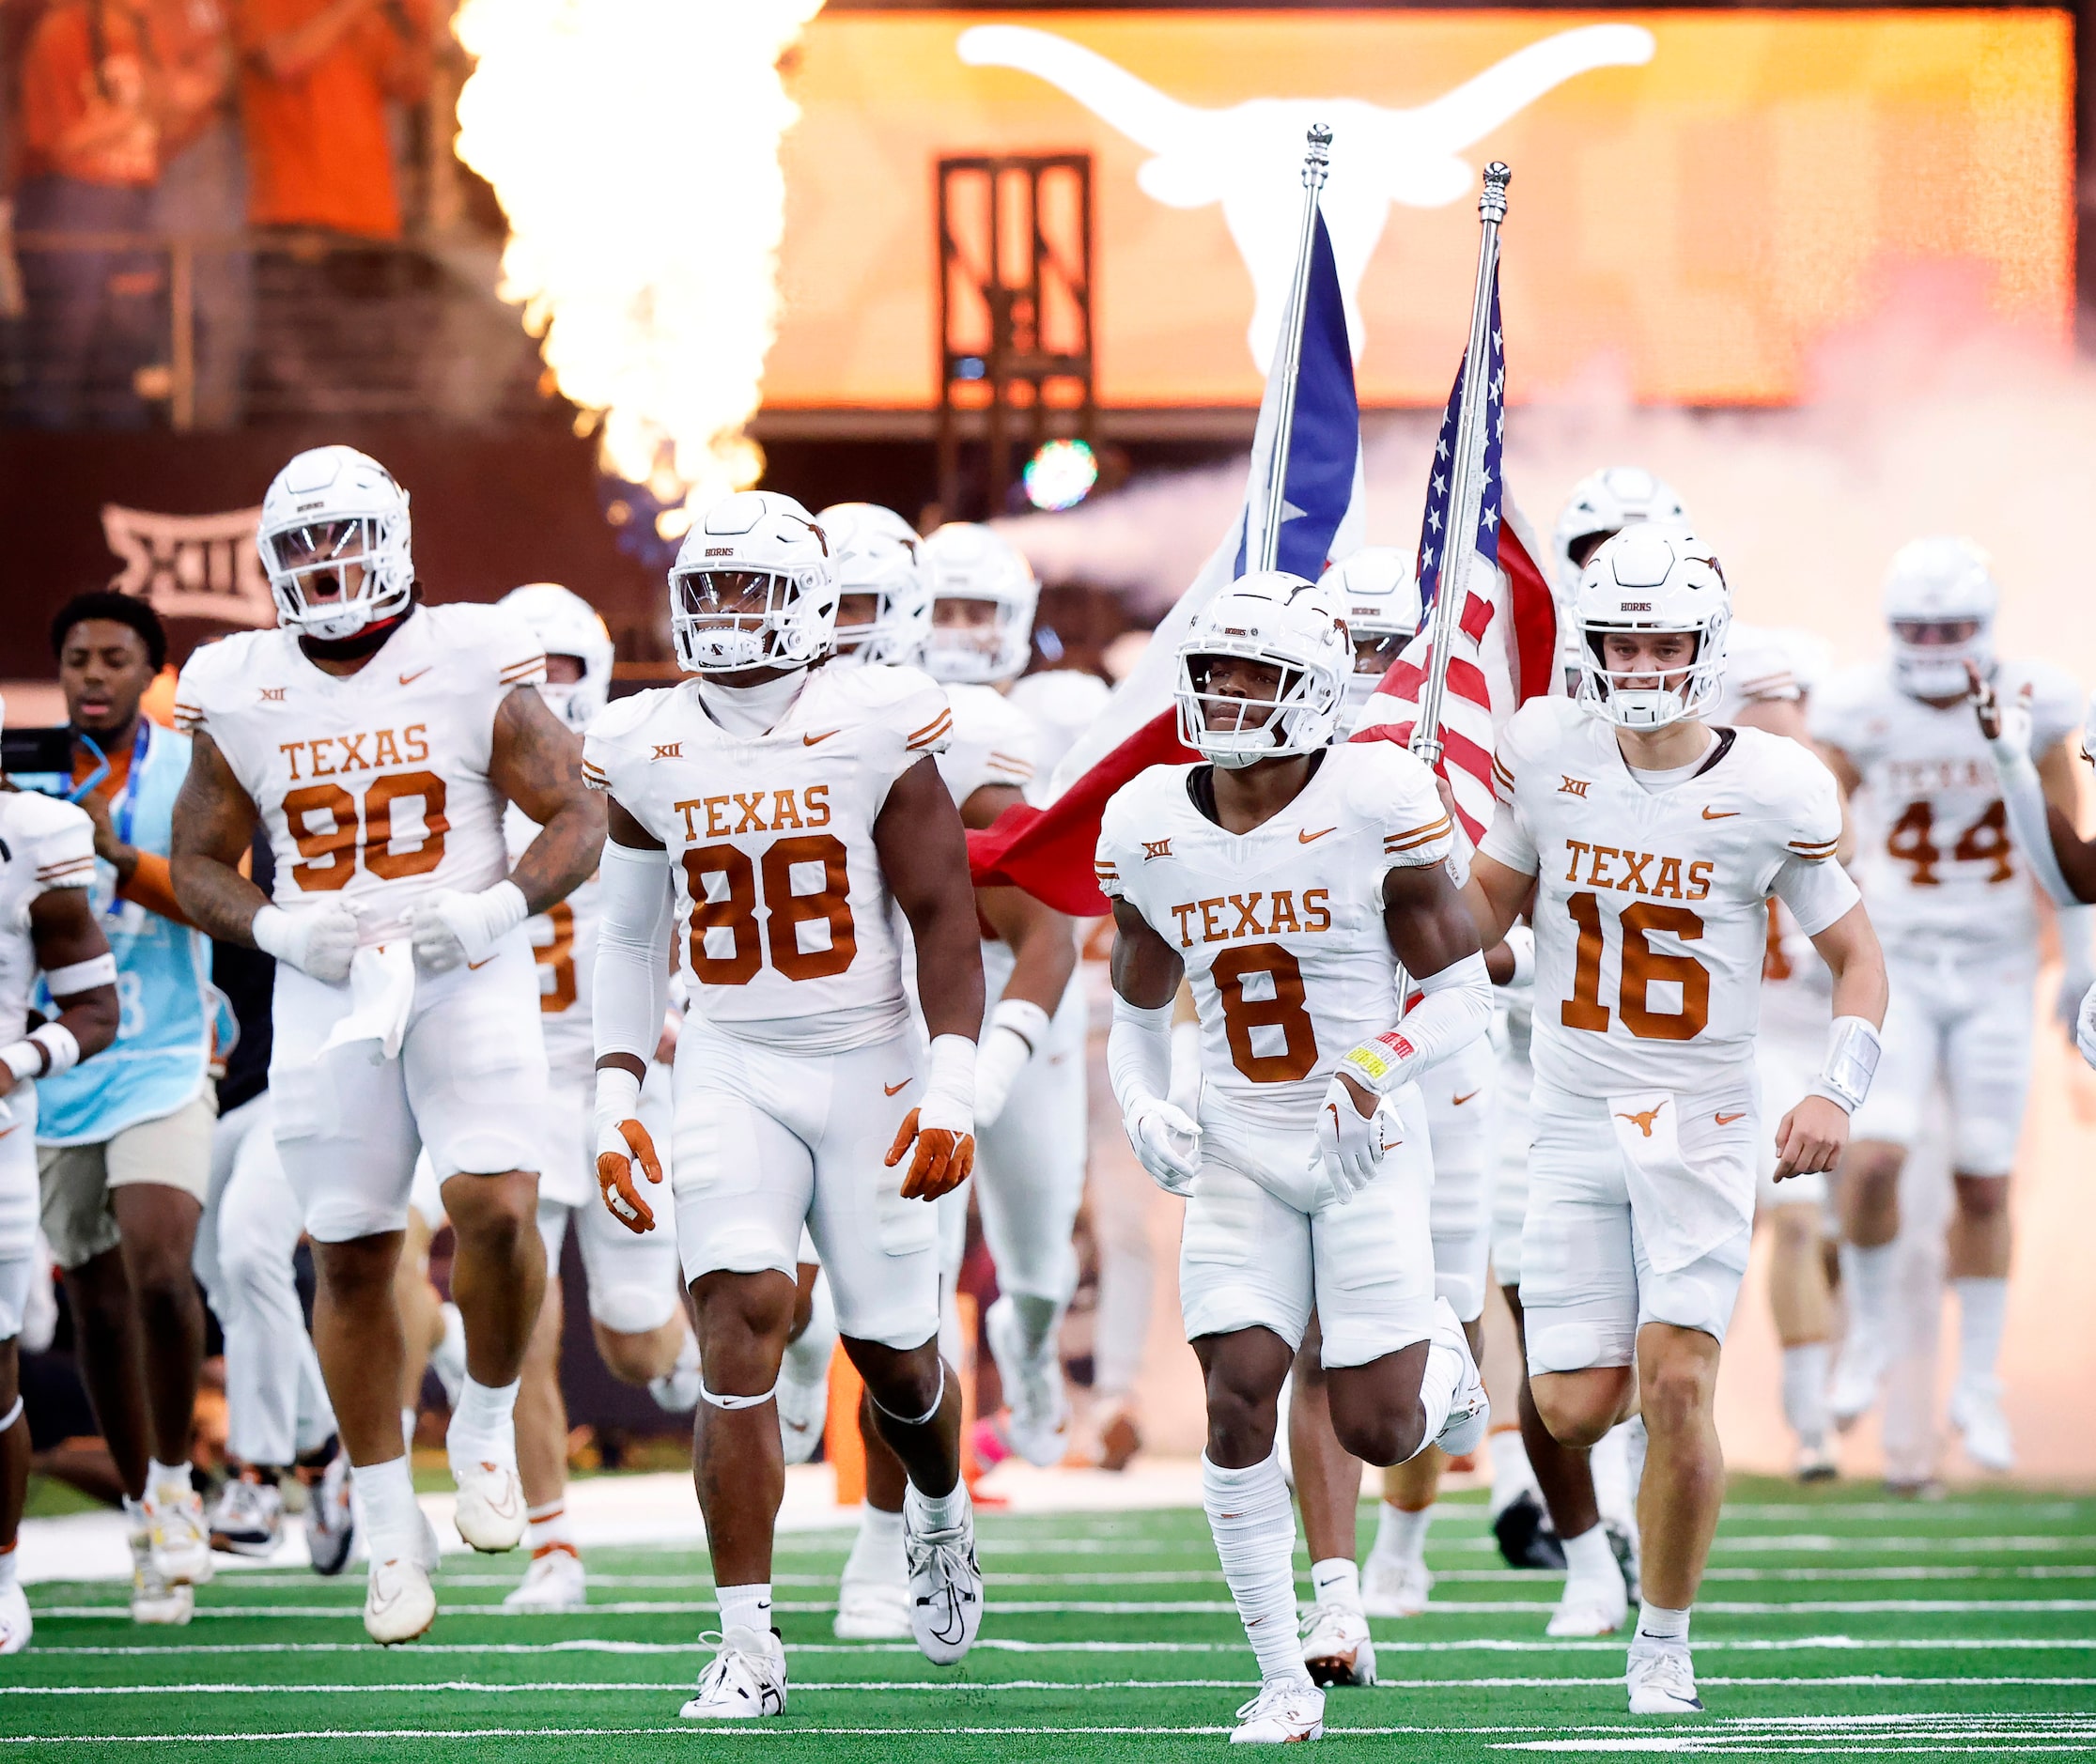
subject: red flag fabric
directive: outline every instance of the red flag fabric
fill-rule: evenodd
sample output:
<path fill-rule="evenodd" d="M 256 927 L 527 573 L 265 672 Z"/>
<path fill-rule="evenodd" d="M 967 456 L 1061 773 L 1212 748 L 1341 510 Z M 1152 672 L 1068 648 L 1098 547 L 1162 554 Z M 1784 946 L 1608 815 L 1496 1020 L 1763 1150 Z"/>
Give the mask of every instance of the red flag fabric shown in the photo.
<path fill-rule="evenodd" d="M 1178 739 L 1176 708 L 1169 704 L 1070 784 L 1047 808 L 1015 804 L 991 828 L 968 833 L 971 877 L 976 886 L 1014 885 L 1060 911 L 1081 917 L 1104 914 L 1110 905 L 1095 881 L 1095 861 L 1104 808 L 1114 793 L 1151 766 L 1191 764 L 1200 757 Z"/>

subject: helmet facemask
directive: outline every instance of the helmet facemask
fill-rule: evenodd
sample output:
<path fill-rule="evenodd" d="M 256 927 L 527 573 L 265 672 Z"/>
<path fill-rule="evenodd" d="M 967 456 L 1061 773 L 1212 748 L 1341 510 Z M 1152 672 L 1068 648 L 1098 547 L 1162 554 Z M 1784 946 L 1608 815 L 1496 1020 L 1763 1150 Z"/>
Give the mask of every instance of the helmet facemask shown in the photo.
<path fill-rule="evenodd" d="M 924 665 L 936 679 L 948 684 L 996 684 L 1021 673 L 1032 656 L 1032 610 L 1003 599 L 962 595 L 940 595 L 933 604 L 931 627 L 924 649 Z"/>
<path fill-rule="evenodd" d="M 258 534 L 257 542 L 281 625 L 305 637 L 324 642 L 340 642 L 404 611 L 412 598 L 413 579 L 405 506 L 396 514 L 349 516 L 288 525 Z"/>
<path fill-rule="evenodd" d="M 1923 699 L 1963 697 L 1969 689 L 1966 662 L 1976 664 L 1983 674 L 1992 673 L 1994 662 L 1990 619 L 1970 617 L 1892 619 L 1892 664 L 1897 685 L 1909 695 Z"/>
<path fill-rule="evenodd" d="M 1342 683 L 1288 660 L 1254 642 L 1233 645 L 1225 640 L 1181 656 L 1176 693 L 1180 739 L 1213 764 L 1226 770 L 1241 769 L 1263 760 L 1309 753 L 1330 744 L 1342 696 Z"/>
<path fill-rule="evenodd" d="M 1343 707 L 1349 718 L 1362 710 L 1415 633 L 1395 627 L 1373 631 L 1357 621 L 1351 624 L 1354 666 L 1343 686 Z"/>
<path fill-rule="evenodd" d="M 1722 692 L 1723 627 L 1673 629 L 1638 625 L 1589 622 L 1582 627 L 1578 700 L 1618 728 L 1654 731 L 1700 715 L 1716 706 Z M 1687 640 L 1688 655 L 1679 663 L 1643 660 L 1628 668 L 1611 668 L 1607 641 L 1611 634 L 1654 637 L 1677 636 Z"/>
<path fill-rule="evenodd" d="M 680 666 L 688 673 L 723 674 L 773 667 L 789 668 L 809 664 L 831 647 L 836 602 L 835 583 L 823 572 L 786 572 L 750 568 L 675 568 L 671 574 L 673 638 Z"/>

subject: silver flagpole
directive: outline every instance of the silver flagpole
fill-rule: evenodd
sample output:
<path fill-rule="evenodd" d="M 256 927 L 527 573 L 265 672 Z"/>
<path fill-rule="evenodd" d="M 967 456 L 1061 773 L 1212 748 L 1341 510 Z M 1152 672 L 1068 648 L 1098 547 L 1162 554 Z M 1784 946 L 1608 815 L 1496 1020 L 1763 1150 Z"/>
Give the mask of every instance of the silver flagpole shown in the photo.
<path fill-rule="evenodd" d="M 1487 366 L 1491 289 L 1498 253 L 1498 228 L 1507 211 L 1507 190 L 1513 174 L 1505 163 L 1494 161 L 1484 171 L 1479 208 L 1482 230 L 1468 345 L 1464 366 L 1455 457 L 1451 466 L 1448 529 L 1441 536 L 1442 558 L 1438 588 L 1433 611 L 1431 663 L 1410 747 L 1412 751 L 1432 766 L 1439 760 L 1442 747 L 1439 736 L 1451 641 L 1467 596 L 1482 482 L 1484 374 Z"/>
<path fill-rule="evenodd" d="M 1280 371 L 1282 377 L 1277 409 L 1278 421 L 1262 532 L 1253 568 L 1263 571 L 1276 568 L 1279 534 L 1283 517 L 1286 472 L 1292 439 L 1293 416 L 1296 404 L 1311 256 L 1319 195 L 1327 179 L 1332 132 L 1321 123 L 1308 130 L 1306 154 L 1301 176 L 1306 192 L 1291 294 L 1284 318 L 1284 353 Z"/>

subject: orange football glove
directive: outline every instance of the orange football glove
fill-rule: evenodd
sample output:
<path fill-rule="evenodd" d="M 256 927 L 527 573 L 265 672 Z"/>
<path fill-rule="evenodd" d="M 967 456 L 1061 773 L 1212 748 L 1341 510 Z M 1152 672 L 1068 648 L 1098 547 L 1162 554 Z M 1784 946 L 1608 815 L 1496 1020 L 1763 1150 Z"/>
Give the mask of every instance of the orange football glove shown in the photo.
<path fill-rule="evenodd" d="M 914 1149 L 910 1167 L 900 1186 L 901 1198 L 932 1200 L 958 1187 L 970 1175 L 976 1148 L 973 1134 L 938 1128 L 919 1129 L 920 1109 L 912 1107 L 904 1119 L 884 1161 L 892 1168 Z"/>
<path fill-rule="evenodd" d="M 647 1130 L 638 1119 L 626 1118 L 600 1128 L 597 1170 L 602 1199 L 611 1214 L 635 1234 L 645 1234 L 656 1227 L 652 1210 L 634 1186 L 631 1168 L 636 1160 L 651 1184 L 660 1184 L 664 1178 L 660 1159 Z M 606 1143 L 614 1138 L 624 1146 Z"/>

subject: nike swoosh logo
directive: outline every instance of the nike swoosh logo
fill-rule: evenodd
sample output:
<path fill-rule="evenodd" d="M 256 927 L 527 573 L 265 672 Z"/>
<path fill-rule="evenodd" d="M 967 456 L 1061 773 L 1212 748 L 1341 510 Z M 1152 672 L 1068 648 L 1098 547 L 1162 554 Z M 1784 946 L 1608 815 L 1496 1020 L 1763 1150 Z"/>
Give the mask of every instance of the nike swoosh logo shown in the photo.
<path fill-rule="evenodd" d="M 891 1097 L 898 1093 L 911 1082 L 911 1078 L 907 1078 L 893 1085 L 883 1085 L 884 1094 Z"/>
<path fill-rule="evenodd" d="M 1298 840 L 1300 843 L 1307 844 L 1324 837 L 1338 828 L 1334 826 L 1313 832 L 1298 829 Z"/>
<path fill-rule="evenodd" d="M 1744 1118 L 1746 1111 L 1740 1111 L 1732 1114 L 1717 1113 L 1714 1115 L 1714 1122 L 1719 1125 L 1727 1125 Z"/>
<path fill-rule="evenodd" d="M 1474 1099 L 1481 1091 L 1475 1091 L 1467 1094 L 1452 1097 L 1452 1106 L 1460 1106 Z"/>
<path fill-rule="evenodd" d="M 840 731 L 833 729 L 818 735 L 804 735 L 802 738 L 804 746 L 812 747 L 830 738 Z"/>
<path fill-rule="evenodd" d="M 16 1130 L 21 1123 L 16 1122 L 4 1128 L 0 1128 L 0 1138 L 3 1138 Z"/>
<path fill-rule="evenodd" d="M 398 676 L 398 683 L 404 687 L 411 684 L 431 671 L 433 664 L 421 669 L 411 673 L 403 673 Z"/>
<path fill-rule="evenodd" d="M 467 971 L 476 971 L 491 963 L 496 958 L 491 955 L 477 963 L 467 963 Z"/>
<path fill-rule="evenodd" d="M 1728 818 L 1735 818 L 1742 812 L 1716 812 L 1706 804 L 1702 811 L 1702 818 L 1708 821 L 1713 821 Z"/>

